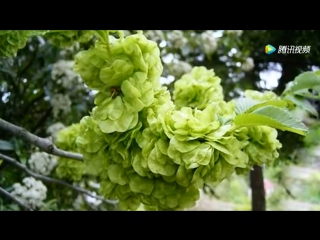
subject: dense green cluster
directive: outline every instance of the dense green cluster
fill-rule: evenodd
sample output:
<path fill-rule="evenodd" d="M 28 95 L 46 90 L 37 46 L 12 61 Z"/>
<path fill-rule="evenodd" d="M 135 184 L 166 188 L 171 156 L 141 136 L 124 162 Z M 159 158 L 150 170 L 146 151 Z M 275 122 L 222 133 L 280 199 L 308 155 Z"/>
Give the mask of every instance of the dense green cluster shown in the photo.
<path fill-rule="evenodd" d="M 80 74 L 87 86 L 93 89 L 100 90 L 95 99 L 96 106 L 92 112 L 93 118 L 97 121 L 100 128 L 104 133 L 125 132 L 133 128 L 138 124 L 139 118 L 138 114 L 142 109 L 151 105 L 154 100 L 154 89 L 160 86 L 158 79 L 162 72 L 162 68 L 161 61 L 159 56 L 160 52 L 156 43 L 148 40 L 140 33 L 123 38 L 123 36 L 118 39 L 112 36 L 109 39 L 109 45 L 101 41 L 96 43 L 95 46 L 86 51 L 82 51 L 76 56 L 74 70 Z"/>
<path fill-rule="evenodd" d="M 160 85 L 159 79 L 162 72 L 162 68 L 159 49 L 155 43 L 146 39 L 142 32 L 131 36 L 117 38 L 110 36 L 108 45 L 101 41 L 96 43 L 94 47 L 77 55 L 74 70 L 81 75 L 88 86 L 99 91 L 95 99 L 96 106 L 93 110 L 91 116 L 84 117 L 80 122 L 81 126 L 77 140 L 77 145 L 84 158 L 87 173 L 99 177 L 101 182 L 100 194 L 107 198 L 114 198 L 119 199 L 119 207 L 124 210 L 135 210 L 143 203 L 146 208 L 156 210 L 165 210 L 182 209 L 192 207 L 199 196 L 198 190 L 194 185 L 182 186 L 175 181 L 175 177 L 178 167 L 167 154 L 169 139 L 164 132 L 162 123 L 158 120 L 158 116 L 174 109 L 174 105 L 167 90 Z"/>
<path fill-rule="evenodd" d="M 64 178 L 75 181 L 79 181 L 81 180 L 84 173 L 85 167 L 83 162 L 76 160 L 71 160 L 73 159 L 59 157 L 58 160 L 58 166 L 55 171 L 59 178 Z M 56 138 L 55 143 L 58 147 L 64 150 L 72 152 L 77 152 L 78 150 L 76 143 L 76 140 L 79 134 L 80 128 L 80 124 L 74 124 L 70 126 L 59 131 Z"/>
<path fill-rule="evenodd" d="M 254 126 L 252 127 L 245 127 L 238 129 L 234 131 L 234 135 L 237 139 L 241 141 L 243 145 L 243 150 L 249 157 L 248 169 L 241 169 L 237 168 L 237 173 L 245 173 L 249 171 L 254 165 L 269 164 L 273 162 L 279 155 L 279 150 L 282 146 L 282 145 L 277 138 L 278 134 L 276 129 L 266 126 Z M 270 100 L 276 100 L 280 98 L 274 93 L 270 91 L 267 91 L 263 93 L 257 91 L 251 90 L 245 90 L 245 97 L 254 100 L 258 102 L 262 102 Z"/>
<path fill-rule="evenodd" d="M 53 30 L 48 33 L 44 36 L 48 39 L 55 45 L 61 48 L 69 47 L 73 45 L 75 42 L 84 43 L 88 42 L 92 39 L 94 35 L 94 31 L 90 30 Z"/>
<path fill-rule="evenodd" d="M 221 85 L 220 86 L 221 79 L 215 75 L 213 69 L 208 70 L 204 67 L 194 67 L 190 73 L 184 74 L 181 78 L 175 82 L 174 87 L 173 97 L 175 102 L 176 107 L 180 108 L 188 106 L 189 107 L 196 108 L 201 110 L 208 106 L 211 103 L 215 102 L 222 101 L 224 97 Z"/>
<path fill-rule="evenodd" d="M 59 144 L 65 148 L 76 148 L 84 157 L 84 165 L 85 173 L 100 178 L 100 194 L 109 199 L 119 199 L 119 207 L 123 210 L 136 210 L 142 203 L 147 210 L 179 210 L 192 207 L 199 197 L 199 189 L 205 184 L 215 186 L 237 170 L 247 171 L 254 164 L 260 164 L 272 161 L 277 155 L 277 150 L 280 146 L 276 139 L 276 130 L 267 127 L 255 128 L 234 128 L 235 107 L 234 102 L 224 102 L 219 78 L 215 76 L 213 71 L 202 67 L 197 67 L 177 81 L 174 95 L 175 103 L 171 99 L 169 91 L 159 83 L 162 68 L 159 49 L 155 43 L 146 39 L 142 32 L 126 37 L 119 33 L 119 38 L 110 36 L 108 42 L 101 39 L 91 49 L 79 53 L 76 57 L 74 70 L 81 75 L 87 86 L 98 91 L 94 101 L 96 105 L 89 116 L 84 117 L 79 124 L 68 130 L 69 138 L 65 136 L 67 145 Z M 190 101 L 187 96 L 192 96 Z M 77 173 L 83 174 L 82 170 Z"/>
<path fill-rule="evenodd" d="M 236 169 L 238 173 L 245 173 L 249 171 L 254 165 L 269 164 L 273 162 L 279 155 L 278 151 L 283 146 L 277 139 L 277 130 L 273 128 L 266 126 L 255 126 L 253 127 L 246 127 L 236 130 L 234 134 L 238 140 L 242 142 L 243 146 L 243 150 L 249 157 L 249 161 L 248 165 L 251 166 L 244 169 Z"/>
<path fill-rule="evenodd" d="M 262 102 L 270 100 L 277 100 L 281 98 L 274 93 L 275 92 L 269 91 L 261 92 L 253 90 L 246 90 L 244 93 L 245 97 L 259 102 Z"/>
<path fill-rule="evenodd" d="M 8 57 L 12 57 L 16 56 L 17 51 L 20 49 L 24 48 L 26 44 L 29 37 L 36 35 L 40 35 L 44 34 L 49 31 L 45 30 L 0 30 L 0 57 L 3 56 Z"/>

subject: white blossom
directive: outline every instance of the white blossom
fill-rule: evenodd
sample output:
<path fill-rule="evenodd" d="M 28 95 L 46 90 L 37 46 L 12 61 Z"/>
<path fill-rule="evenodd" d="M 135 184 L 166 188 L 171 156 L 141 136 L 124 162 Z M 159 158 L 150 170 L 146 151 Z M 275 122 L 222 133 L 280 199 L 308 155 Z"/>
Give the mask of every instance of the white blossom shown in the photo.
<path fill-rule="evenodd" d="M 79 74 L 75 73 L 73 70 L 74 61 L 59 60 L 59 61 L 54 64 L 51 73 L 51 78 L 59 84 L 62 84 L 63 87 L 68 88 L 74 87 L 78 85 L 83 87 L 82 80 Z"/>
<path fill-rule="evenodd" d="M 175 60 L 174 61 L 167 65 L 167 69 L 166 69 L 169 74 L 170 75 L 174 76 L 176 79 L 180 78 L 183 74 L 188 73 L 192 70 L 192 66 L 188 63 L 183 61 Z"/>
<path fill-rule="evenodd" d="M 164 40 L 164 35 L 162 31 L 160 30 L 148 30 L 144 32 L 144 34 L 146 37 L 146 38 L 151 40 L 157 42 Z"/>
<path fill-rule="evenodd" d="M 175 77 L 174 77 L 171 75 L 167 77 L 160 77 L 160 79 L 159 80 L 162 85 L 168 85 L 174 81 L 175 79 Z"/>
<path fill-rule="evenodd" d="M 59 114 L 62 110 L 63 114 L 68 114 L 71 110 L 71 103 L 72 103 L 68 95 L 58 94 L 54 94 L 52 97 L 50 102 L 53 108 L 53 112 L 55 119 Z"/>
<path fill-rule="evenodd" d="M 30 169 L 38 173 L 45 175 L 49 175 L 55 166 L 58 164 L 57 159 L 56 157 L 44 152 L 36 152 L 32 154 L 28 162 Z"/>
<path fill-rule="evenodd" d="M 85 207 L 85 203 L 82 195 L 79 194 L 75 200 L 74 199 L 73 205 L 74 209 L 80 211 L 78 210 L 83 210 Z"/>
<path fill-rule="evenodd" d="M 89 181 L 88 184 L 90 187 L 98 189 L 100 188 L 100 183 L 92 182 L 94 181 Z"/>
<path fill-rule="evenodd" d="M 76 198 L 73 203 L 73 207 L 77 210 L 81 210 L 85 209 L 85 206 L 88 205 L 92 208 L 95 208 L 99 206 L 102 202 L 102 201 L 97 199 L 93 197 L 88 196 L 84 196 L 80 194 Z M 96 193 L 94 192 L 91 193 L 93 194 L 91 195 L 96 196 Z"/>
<path fill-rule="evenodd" d="M 24 185 L 19 184 L 21 183 L 16 183 L 13 185 L 13 189 L 14 189 L 11 193 L 12 195 L 33 208 L 39 207 L 43 206 L 43 202 L 46 198 L 47 189 L 45 185 L 40 181 L 36 180 L 32 177 L 26 177 L 22 181 Z"/>
<path fill-rule="evenodd" d="M 169 40 L 173 47 L 177 49 L 180 49 L 186 45 L 187 41 L 187 40 L 184 36 L 183 32 L 180 30 L 175 30 L 169 33 L 168 34 Z"/>
<path fill-rule="evenodd" d="M 251 70 L 254 68 L 255 64 L 254 66 L 254 61 L 253 59 L 249 57 L 249 59 L 248 57 L 242 65 L 242 70 L 246 72 L 252 71 Z"/>
<path fill-rule="evenodd" d="M 56 137 L 56 136 L 59 131 L 65 128 L 65 124 L 64 126 L 62 123 L 58 122 L 56 123 L 55 123 L 51 125 L 48 127 L 46 132 L 51 136 L 52 136 L 55 141 Z"/>
<path fill-rule="evenodd" d="M 216 37 L 214 35 L 214 31 L 210 30 L 203 32 L 201 35 L 202 48 L 205 54 L 208 56 L 212 55 L 216 50 L 218 46 L 218 41 Z"/>
<path fill-rule="evenodd" d="M 124 36 L 132 35 L 130 34 L 132 33 L 128 30 L 122 30 L 124 34 Z"/>
<path fill-rule="evenodd" d="M 78 52 L 79 52 L 80 48 L 80 44 L 79 42 L 75 42 L 72 46 L 65 48 L 64 49 L 60 51 L 60 56 L 64 58 L 66 57 L 66 55 L 70 54 L 74 54 Z"/>
<path fill-rule="evenodd" d="M 226 30 L 226 33 L 229 35 L 235 35 L 239 37 L 242 35 L 243 31 L 244 30 Z"/>
<path fill-rule="evenodd" d="M 84 197 L 86 198 L 86 202 L 93 207 L 95 207 L 99 206 L 102 202 L 101 200 L 95 198 L 87 195 Z M 93 196 L 97 196 L 96 192 L 92 192 L 92 194 Z"/>

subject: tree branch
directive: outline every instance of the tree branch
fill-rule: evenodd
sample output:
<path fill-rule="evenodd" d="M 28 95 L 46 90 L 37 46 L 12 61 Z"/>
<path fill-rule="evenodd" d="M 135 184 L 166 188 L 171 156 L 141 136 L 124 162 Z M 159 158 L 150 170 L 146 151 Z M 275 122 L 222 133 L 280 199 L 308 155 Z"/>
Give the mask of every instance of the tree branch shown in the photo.
<path fill-rule="evenodd" d="M 40 100 L 42 100 L 45 96 L 45 94 L 42 90 L 41 95 L 40 93 L 37 97 L 33 98 L 21 112 L 23 113 L 21 114 L 25 114 L 28 113 L 30 108 L 33 107 L 34 104 Z"/>
<path fill-rule="evenodd" d="M 46 182 L 59 184 L 70 188 L 81 193 L 85 194 L 89 196 L 103 201 L 110 204 L 116 204 L 117 202 L 118 201 L 108 200 L 104 199 L 103 197 L 97 196 L 93 194 L 89 191 L 83 188 L 76 186 L 74 186 L 64 181 L 48 177 L 34 172 L 28 169 L 25 165 L 20 163 L 14 159 L 0 153 L 0 158 L 5 161 L 14 165 L 25 172 L 29 175 L 35 178 Z"/>
<path fill-rule="evenodd" d="M 53 107 L 50 107 L 49 109 L 45 111 L 45 113 L 37 123 L 32 129 L 31 131 L 35 133 L 38 128 L 42 125 L 43 125 L 43 124 L 50 115 L 51 111 L 52 113 Z"/>
<path fill-rule="evenodd" d="M 36 146 L 41 150 L 48 153 L 56 156 L 68 158 L 82 161 L 84 157 L 80 154 L 68 152 L 60 149 L 55 146 L 50 140 L 45 138 L 41 138 L 29 132 L 25 129 L 17 126 L 6 121 L 0 118 L 0 128 L 13 134 Z"/>
<path fill-rule="evenodd" d="M 17 198 L 15 197 L 4 189 L 0 187 L 0 193 L 5 196 L 9 198 L 15 202 L 20 206 L 26 210 L 28 211 L 32 211 L 31 207 L 30 207 Z"/>
<path fill-rule="evenodd" d="M 38 52 L 38 45 L 37 45 L 30 58 L 30 59 L 21 70 L 21 71 L 18 72 L 17 77 L 18 80 L 22 78 L 20 77 L 22 77 L 24 73 L 26 73 L 29 68 L 31 67 L 34 60 Z"/>

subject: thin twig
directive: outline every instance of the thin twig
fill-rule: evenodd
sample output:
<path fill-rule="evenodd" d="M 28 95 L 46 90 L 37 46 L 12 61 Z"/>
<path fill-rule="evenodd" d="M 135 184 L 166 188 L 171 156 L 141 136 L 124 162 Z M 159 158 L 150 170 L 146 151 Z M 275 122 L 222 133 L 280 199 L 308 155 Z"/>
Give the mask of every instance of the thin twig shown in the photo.
<path fill-rule="evenodd" d="M 36 146 L 41 150 L 50 154 L 57 156 L 73 159 L 82 161 L 84 157 L 80 154 L 68 152 L 60 149 L 56 147 L 53 143 L 53 142 L 48 139 L 44 138 L 41 138 L 29 132 L 25 129 L 21 127 L 19 127 L 0 118 L 0 128 L 13 134 Z"/>
<path fill-rule="evenodd" d="M 45 93 L 43 92 L 29 102 L 25 108 L 21 111 L 23 115 L 24 114 L 28 113 L 30 108 L 33 107 L 34 104 L 40 100 L 41 100 L 45 97 Z"/>
<path fill-rule="evenodd" d="M 0 187 L 0 193 L 5 196 L 9 198 L 15 202 L 20 206 L 26 210 L 28 211 L 32 211 L 31 207 L 30 207 L 17 198 L 15 197 L 4 189 Z"/>
<path fill-rule="evenodd" d="M 284 186 L 284 188 L 286 192 L 292 199 L 296 199 L 296 198 L 286 186 Z"/>
<path fill-rule="evenodd" d="M 281 174 L 278 178 L 278 184 L 282 185 L 282 186 L 287 194 L 289 194 L 287 195 L 293 199 L 297 199 L 296 198 L 287 187 L 283 182 L 283 175 Z"/>
<path fill-rule="evenodd" d="M 76 186 L 74 186 L 64 181 L 48 177 L 34 172 L 28 169 L 25 165 L 20 163 L 14 159 L 0 153 L 0 157 L 1 159 L 14 165 L 24 171 L 31 176 L 37 179 L 45 181 L 50 183 L 54 183 L 62 185 L 70 188 L 81 193 L 85 194 L 89 196 L 103 201 L 110 204 L 115 204 L 119 201 L 107 200 L 100 196 L 97 196 L 93 194 L 89 191 L 83 188 Z"/>
<path fill-rule="evenodd" d="M 36 124 L 31 130 L 31 131 L 35 133 L 36 131 L 36 129 L 37 131 L 39 127 L 44 125 L 44 121 L 45 122 L 47 118 L 49 118 L 50 115 L 53 109 L 53 107 L 50 107 L 50 108 L 46 110 L 44 114 Z"/>

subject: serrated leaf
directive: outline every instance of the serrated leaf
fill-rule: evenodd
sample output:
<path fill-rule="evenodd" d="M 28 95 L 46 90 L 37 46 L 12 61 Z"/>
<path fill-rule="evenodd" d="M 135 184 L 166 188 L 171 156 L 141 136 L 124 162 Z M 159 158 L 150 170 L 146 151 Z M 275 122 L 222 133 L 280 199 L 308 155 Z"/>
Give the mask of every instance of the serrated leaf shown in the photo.
<path fill-rule="evenodd" d="M 8 141 L 0 140 L 0 150 L 8 151 L 13 150 L 14 150 L 14 149 L 13 145 L 9 142 Z"/>
<path fill-rule="evenodd" d="M 281 108 L 285 108 L 289 105 L 288 104 L 286 101 L 280 100 L 269 100 L 271 101 L 266 101 L 262 103 L 260 103 L 252 107 L 245 112 L 249 113 L 252 112 L 263 107 L 268 106 L 273 106 Z"/>
<path fill-rule="evenodd" d="M 294 95 L 298 95 L 304 97 L 315 99 L 320 99 L 320 74 L 317 72 L 304 72 L 296 77 L 287 87 L 285 91 L 284 90 L 283 95 L 287 95 L 289 94 Z"/>
<path fill-rule="evenodd" d="M 304 136 L 307 134 L 308 128 L 299 120 L 294 118 L 288 110 L 273 106 L 265 106 L 254 111 L 250 113 L 246 113 L 236 116 L 234 120 L 234 124 L 239 127 L 240 126 L 264 126 L 262 125 L 268 126 L 284 131 L 288 131 L 296 133 Z"/>
<path fill-rule="evenodd" d="M 319 115 L 317 111 L 308 100 L 304 99 L 303 97 L 291 95 L 287 95 L 284 99 L 285 100 L 291 101 L 293 103 L 297 106 L 303 109 L 312 115 L 317 117 L 318 119 Z"/>
<path fill-rule="evenodd" d="M 240 98 L 235 101 L 235 113 L 238 114 L 245 113 L 247 110 L 256 105 L 260 103 L 259 102 L 248 98 Z"/>
<path fill-rule="evenodd" d="M 272 100 L 261 102 L 256 101 L 248 98 L 244 98 L 237 100 L 235 103 L 235 110 L 236 114 L 248 113 L 252 112 L 257 109 L 261 108 L 265 106 L 274 106 L 278 107 L 283 108 L 287 107 L 287 102 L 282 100 Z"/>

